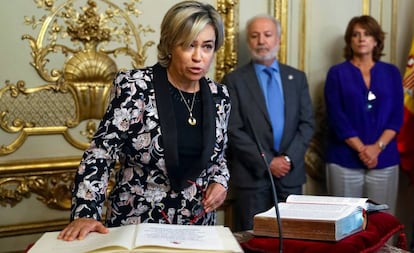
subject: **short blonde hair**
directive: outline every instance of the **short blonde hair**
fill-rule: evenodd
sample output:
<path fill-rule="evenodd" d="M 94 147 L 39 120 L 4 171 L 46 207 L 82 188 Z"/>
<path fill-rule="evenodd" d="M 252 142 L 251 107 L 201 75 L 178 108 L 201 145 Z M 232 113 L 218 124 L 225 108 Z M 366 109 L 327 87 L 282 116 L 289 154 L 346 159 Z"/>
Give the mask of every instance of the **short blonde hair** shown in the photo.
<path fill-rule="evenodd" d="M 222 19 L 220 15 L 214 7 L 209 4 L 201 3 L 197 1 L 183 1 L 171 7 L 164 16 L 161 26 L 160 40 L 157 47 L 158 51 L 158 61 L 162 66 L 167 67 L 170 62 L 170 53 L 175 46 L 181 45 L 185 47 L 189 46 L 196 38 L 201 31 L 208 25 L 212 25 L 214 28 L 216 37 L 215 44 L 215 52 L 222 46 L 224 39 L 224 27 Z"/>

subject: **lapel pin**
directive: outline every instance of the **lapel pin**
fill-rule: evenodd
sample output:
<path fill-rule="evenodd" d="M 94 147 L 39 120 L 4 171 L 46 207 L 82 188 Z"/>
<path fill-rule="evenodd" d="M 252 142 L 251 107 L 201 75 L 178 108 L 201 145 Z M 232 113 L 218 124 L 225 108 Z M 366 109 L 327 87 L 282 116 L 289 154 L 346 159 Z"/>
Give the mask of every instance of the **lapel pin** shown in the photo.
<path fill-rule="evenodd" d="M 293 78 L 292 74 L 291 76 L 290 74 L 288 77 L 289 80 L 292 80 Z"/>

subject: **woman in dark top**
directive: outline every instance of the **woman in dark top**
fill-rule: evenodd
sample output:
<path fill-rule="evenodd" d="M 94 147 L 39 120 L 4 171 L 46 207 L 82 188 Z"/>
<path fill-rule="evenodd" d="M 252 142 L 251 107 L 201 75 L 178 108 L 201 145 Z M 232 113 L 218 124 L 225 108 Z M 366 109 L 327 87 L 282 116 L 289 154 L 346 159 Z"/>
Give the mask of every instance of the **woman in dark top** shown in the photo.
<path fill-rule="evenodd" d="M 332 67 L 327 74 L 325 89 L 325 97 L 330 134 L 328 138 L 327 158 L 327 184 L 329 193 L 336 196 L 357 197 L 367 197 L 377 202 L 388 204 L 392 214 L 395 210 L 398 186 L 399 155 L 395 138 L 403 122 L 403 93 L 401 73 L 394 65 L 380 61 L 384 44 L 385 35 L 377 21 L 369 16 L 354 17 L 349 23 L 345 35 L 346 46 L 344 51 L 345 61 Z"/>
<path fill-rule="evenodd" d="M 109 207 L 107 211 L 105 225 L 110 227 L 147 222 L 161 223 L 212 225 L 216 223 L 216 209 L 225 201 L 229 173 L 224 155 L 227 142 L 227 125 L 230 109 L 229 95 L 225 86 L 216 83 L 205 77 L 216 52 L 223 43 L 224 30 L 220 15 L 212 6 L 194 1 L 183 1 L 172 7 L 166 14 L 161 25 L 161 35 L 158 47 L 158 63 L 153 66 L 118 73 L 114 80 L 114 91 L 113 98 L 89 148 L 85 152 L 76 175 L 72 198 L 71 223 L 60 233 L 59 238 L 65 240 L 83 239 L 90 231 L 106 233 L 107 229 L 100 221 L 110 174 L 117 160 L 121 165 L 116 177 L 116 182 L 109 198 Z"/>

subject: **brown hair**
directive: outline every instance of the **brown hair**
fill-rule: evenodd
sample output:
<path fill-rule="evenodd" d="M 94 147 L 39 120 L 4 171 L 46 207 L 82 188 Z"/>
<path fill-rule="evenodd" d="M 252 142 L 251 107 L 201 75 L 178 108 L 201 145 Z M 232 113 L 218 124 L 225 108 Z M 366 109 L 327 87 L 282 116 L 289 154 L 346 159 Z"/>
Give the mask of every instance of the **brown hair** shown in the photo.
<path fill-rule="evenodd" d="M 384 54 L 382 53 L 384 46 L 385 34 L 378 22 L 372 17 L 368 15 L 363 15 L 352 18 L 349 22 L 345 32 L 344 39 L 346 44 L 344 48 L 344 58 L 350 61 L 353 57 L 353 51 L 351 47 L 351 42 L 353 34 L 354 26 L 359 25 L 367 31 L 375 40 L 377 44 L 373 50 L 373 54 L 372 56 L 374 61 L 378 61 Z"/>

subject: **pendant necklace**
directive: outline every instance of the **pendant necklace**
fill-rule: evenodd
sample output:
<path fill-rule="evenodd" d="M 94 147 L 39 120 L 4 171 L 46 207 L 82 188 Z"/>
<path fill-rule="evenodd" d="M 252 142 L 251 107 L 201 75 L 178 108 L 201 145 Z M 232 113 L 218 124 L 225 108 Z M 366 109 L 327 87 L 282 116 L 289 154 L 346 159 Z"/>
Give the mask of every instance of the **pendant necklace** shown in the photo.
<path fill-rule="evenodd" d="M 190 107 L 182 93 L 180 89 L 177 89 L 179 92 L 183 101 L 184 101 L 186 107 L 189 113 L 188 123 L 192 126 L 196 125 L 197 122 L 195 118 L 193 117 L 192 112 L 192 111 L 194 107 L 196 92 L 193 93 L 193 99 L 192 97 L 191 107 Z"/>

